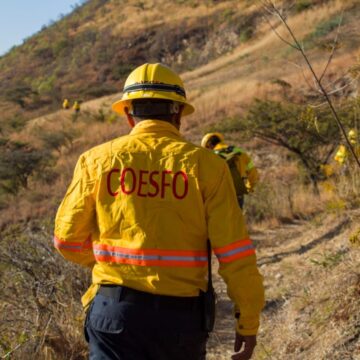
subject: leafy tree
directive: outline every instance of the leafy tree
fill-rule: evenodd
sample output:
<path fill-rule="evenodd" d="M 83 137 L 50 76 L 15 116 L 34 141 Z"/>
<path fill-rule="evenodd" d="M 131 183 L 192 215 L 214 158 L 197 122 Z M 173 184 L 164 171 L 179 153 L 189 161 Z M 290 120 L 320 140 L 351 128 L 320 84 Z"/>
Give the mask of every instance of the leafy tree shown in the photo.
<path fill-rule="evenodd" d="M 37 129 L 37 137 L 41 139 L 46 150 L 56 150 L 60 155 L 62 147 L 66 147 L 70 148 L 72 145 L 74 139 L 78 136 L 77 132 L 73 130 L 67 131 L 63 130 L 55 132 L 51 132 L 39 129 Z"/>
<path fill-rule="evenodd" d="M 40 171 L 48 166 L 50 157 L 42 151 L 36 149 L 25 143 L 15 142 L 9 140 L 3 139 L 0 143 L 0 189 L 2 192 L 9 193 L 14 195 L 18 193 L 21 188 L 28 188 L 28 179 L 33 174 Z"/>
<path fill-rule="evenodd" d="M 250 108 L 248 113 L 243 119 L 231 119 L 220 126 L 216 130 L 229 131 L 241 131 L 246 133 L 250 137 L 256 137 L 264 140 L 269 143 L 285 148 L 290 152 L 300 161 L 315 189 L 317 192 L 317 183 L 324 178 L 322 166 L 328 163 L 331 156 L 341 140 L 341 136 L 338 128 L 335 122 L 331 119 L 331 115 L 328 109 L 316 110 L 310 107 L 291 103 L 281 103 L 269 100 L 262 100 L 256 99 Z M 345 124 L 349 124 L 353 114 L 352 107 L 350 102 L 344 104 L 339 111 Z"/>
<path fill-rule="evenodd" d="M 17 85 L 11 88 L 10 87 L 7 91 L 6 90 L 4 95 L 6 100 L 14 103 L 19 105 L 22 109 L 26 107 L 26 99 L 33 95 L 36 95 L 36 91 L 33 90 L 30 86 L 24 85 Z"/>

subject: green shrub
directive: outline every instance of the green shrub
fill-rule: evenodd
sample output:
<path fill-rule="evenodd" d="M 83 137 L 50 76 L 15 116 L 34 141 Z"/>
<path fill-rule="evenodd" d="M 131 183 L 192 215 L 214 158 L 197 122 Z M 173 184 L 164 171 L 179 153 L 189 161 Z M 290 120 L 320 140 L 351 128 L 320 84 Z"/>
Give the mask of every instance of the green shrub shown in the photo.
<path fill-rule="evenodd" d="M 37 93 L 37 92 L 32 89 L 33 88 L 25 84 L 16 84 L 6 90 L 4 96 L 7 101 L 12 102 L 18 105 L 22 108 L 26 108 L 26 106 L 28 103 L 29 98 L 33 95 Z"/>
<path fill-rule="evenodd" d="M 337 28 L 341 22 L 342 20 L 342 25 L 344 22 L 341 16 L 335 16 L 318 24 L 313 32 L 306 36 L 303 41 L 305 48 L 310 48 L 315 45 L 318 40 L 325 37 L 327 35 Z"/>
<path fill-rule="evenodd" d="M 49 44 L 48 46 L 39 48 L 34 51 L 34 55 L 39 58 L 43 61 L 44 60 L 48 61 L 53 60 L 54 56 L 53 49 L 52 49 Z"/>
<path fill-rule="evenodd" d="M 295 10 L 298 14 L 299 13 L 310 8 L 312 5 L 312 1 L 310 0 L 298 0 L 295 5 Z"/>
<path fill-rule="evenodd" d="M 64 37 L 54 43 L 52 47 L 54 55 L 56 57 L 60 56 L 69 52 L 69 47 L 70 49 L 72 45 L 70 40 L 68 38 Z"/>
<path fill-rule="evenodd" d="M 292 156 L 297 159 L 299 164 L 306 174 L 308 179 L 317 190 L 317 182 L 325 178 L 321 166 L 327 164 L 338 143 L 341 141 L 341 135 L 329 109 L 314 109 L 303 105 L 299 105 L 287 102 L 282 103 L 269 100 L 262 100 L 256 99 L 251 106 L 246 116 L 241 118 L 237 117 L 226 119 L 215 126 L 210 130 L 225 132 L 239 131 L 250 138 L 255 137 L 262 139 L 270 143 L 287 149 Z M 352 120 L 356 114 L 352 103 L 348 101 L 339 105 L 339 114 L 345 126 L 351 124 Z"/>
<path fill-rule="evenodd" d="M 40 129 L 36 129 L 36 134 L 38 138 L 42 141 L 43 145 L 46 150 L 55 150 L 60 153 L 63 146 L 69 148 L 72 146 L 73 140 L 77 137 L 77 133 L 70 129 L 69 131 L 63 130 L 55 132 L 51 131 L 52 132 L 42 130 Z"/>
<path fill-rule="evenodd" d="M 233 9 L 229 8 L 228 8 L 224 10 L 223 11 L 221 15 L 223 21 L 229 21 L 231 19 L 235 12 Z"/>
<path fill-rule="evenodd" d="M 117 116 L 114 112 L 107 110 L 102 107 L 96 112 L 91 114 L 92 117 L 95 121 L 105 123 L 103 122 L 113 123 L 117 120 Z"/>
<path fill-rule="evenodd" d="M 13 194 L 14 195 L 18 193 L 21 188 L 28 188 L 28 178 L 35 173 L 40 172 L 49 165 L 49 161 L 51 158 L 49 154 L 37 149 L 26 143 L 16 142 L 5 140 L 0 147 L 0 190 L 5 193 Z"/>
<path fill-rule="evenodd" d="M 266 183 L 261 182 L 257 184 L 256 191 L 252 194 L 245 197 L 244 203 L 244 207 L 246 211 L 246 215 L 248 219 L 251 223 L 257 223 L 269 219 L 276 218 L 281 215 L 277 210 L 276 205 L 279 201 L 276 201 L 276 194 L 273 189 L 271 185 Z"/>
<path fill-rule="evenodd" d="M 253 35 L 253 29 L 251 28 L 247 28 L 243 30 L 240 33 L 239 39 L 242 43 L 247 41 L 250 40 Z"/>
<path fill-rule="evenodd" d="M 134 66 L 130 64 L 127 64 L 119 63 L 115 65 L 112 70 L 112 79 L 115 80 L 119 80 L 123 79 L 133 70 Z"/>
<path fill-rule="evenodd" d="M 17 114 L 12 117 L 8 119 L 7 118 L 6 125 L 7 125 L 13 130 L 19 130 L 23 129 L 26 124 L 27 120 L 21 114 Z"/>
<path fill-rule="evenodd" d="M 341 21 L 341 16 L 336 16 L 334 17 L 329 19 L 318 24 L 315 30 L 311 35 L 314 38 L 321 37 L 325 36 L 338 27 Z"/>
<path fill-rule="evenodd" d="M 325 252 L 323 253 L 317 254 L 316 258 L 311 258 L 310 261 L 312 264 L 324 267 L 325 268 L 332 268 L 339 264 L 343 259 L 345 252 L 344 250 L 338 250 L 337 252 L 333 252 L 333 253 L 329 252 Z"/>
<path fill-rule="evenodd" d="M 51 95 L 53 92 L 57 79 L 55 74 L 54 74 L 50 76 L 41 81 L 38 87 L 38 91 L 40 95 Z"/>

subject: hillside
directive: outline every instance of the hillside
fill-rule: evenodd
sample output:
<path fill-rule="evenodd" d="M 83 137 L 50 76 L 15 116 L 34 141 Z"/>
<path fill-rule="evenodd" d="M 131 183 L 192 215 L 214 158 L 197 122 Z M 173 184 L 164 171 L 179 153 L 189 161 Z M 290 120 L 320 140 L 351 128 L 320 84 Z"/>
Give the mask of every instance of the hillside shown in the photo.
<path fill-rule="evenodd" d="M 3 290 L 0 295 L 0 357 L 12 359 L 86 359 L 87 352 L 82 333 L 83 313 L 78 300 L 90 282 L 89 273 L 64 261 L 55 252 L 51 243 L 54 215 L 68 185 L 78 156 L 91 147 L 128 132 L 127 122 L 110 111 L 111 103 L 121 96 L 122 85 L 129 71 L 142 62 L 164 62 L 182 74 L 189 99 L 197 111 L 182 121 L 181 133 L 198 145 L 204 133 L 210 130 L 223 131 L 229 143 L 240 144 L 250 152 L 262 177 L 255 193 L 246 198 L 246 214 L 251 236 L 256 243 L 259 267 L 265 281 L 267 300 L 254 360 L 360 360 L 359 298 L 360 224 L 360 176 L 357 167 L 335 168 L 335 174 L 325 179 L 319 165 L 333 165 L 333 152 L 342 139 L 337 127 L 323 125 L 333 121 L 299 53 L 279 38 L 264 19 L 265 12 L 258 1 L 177 0 L 88 0 L 78 6 L 73 13 L 48 26 L 0 58 L 0 284 Z M 347 128 L 360 129 L 359 75 L 360 71 L 359 1 L 297 0 L 287 12 L 287 21 L 303 45 L 317 73 L 321 75 L 331 57 L 323 81 Z M 307 153 L 316 163 L 318 193 L 314 192 L 309 175 L 300 158 L 286 147 L 254 135 L 249 112 L 267 120 L 280 116 L 285 120 L 294 111 L 294 121 L 281 129 L 287 136 L 289 125 L 300 142 L 314 132 L 324 144 Z M 223 281 L 215 275 L 215 286 L 219 297 L 216 329 L 209 342 L 208 360 L 229 359 L 233 338 L 231 310 Z M 76 115 L 70 110 L 60 110 L 63 97 L 82 100 L 81 113 Z M 289 37 L 275 17 L 269 17 L 279 36 L 289 42 Z M 262 99 L 267 106 L 261 114 L 255 98 Z M 334 54 L 332 49 L 340 21 L 339 37 Z M 308 121 L 302 129 L 295 126 L 302 121 Z"/>
<path fill-rule="evenodd" d="M 222 55 L 253 36 L 259 15 L 258 10 L 248 5 L 246 1 L 172 1 L 166 0 L 156 1 L 143 1 L 91 0 L 78 7 L 72 14 L 49 26 L 30 38 L 21 46 L 14 49 L 0 59 L 0 93 L 4 93 L 3 100 L 10 99 L 7 95 L 18 88 L 29 91 L 21 107 L 26 110 L 31 111 L 59 106 L 62 98 L 67 97 L 84 100 L 119 91 L 123 83 L 124 77 L 132 68 L 145 62 L 163 62 L 171 65 L 177 70 L 182 71 L 196 68 L 212 59 Z M 164 18 L 163 13 L 172 14 Z"/>
<path fill-rule="evenodd" d="M 294 60 L 294 52 L 285 48 L 264 22 L 259 5 L 251 1 L 199 1 L 195 0 L 181 1 L 141 1 L 91 0 L 78 7 L 73 13 L 45 28 L 5 55 L 0 58 L 0 107 L 2 119 L 10 121 L 16 115 L 27 119 L 60 107 L 63 98 L 78 99 L 82 101 L 121 91 L 124 78 L 131 68 L 144 62 L 163 62 L 180 72 L 191 71 L 190 79 L 196 76 L 197 82 L 191 85 L 201 91 L 205 84 L 212 84 L 211 88 L 216 89 L 220 81 L 222 91 L 232 86 L 229 80 L 237 78 L 236 97 L 245 90 L 249 99 L 255 91 L 262 91 L 262 87 L 274 80 L 292 75 L 293 83 L 304 80 L 293 78 L 300 71 L 290 63 Z M 359 6 L 356 1 L 313 1 L 301 0 L 290 10 L 297 32 L 309 51 L 323 64 L 339 20 L 340 14 L 344 11 L 340 45 L 336 57 L 344 72 L 356 58 L 359 45 L 356 17 Z M 337 69 L 333 76 L 342 74 L 341 69 Z M 165 17 L 161 13 L 172 14 Z"/>

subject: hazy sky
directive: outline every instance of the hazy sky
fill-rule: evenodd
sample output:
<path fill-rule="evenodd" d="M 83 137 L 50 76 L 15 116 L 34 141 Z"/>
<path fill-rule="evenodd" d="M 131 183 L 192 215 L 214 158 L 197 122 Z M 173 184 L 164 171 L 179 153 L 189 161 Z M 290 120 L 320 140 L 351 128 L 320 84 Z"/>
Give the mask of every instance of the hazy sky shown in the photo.
<path fill-rule="evenodd" d="M 50 20 L 58 20 L 60 14 L 66 14 L 72 11 L 72 6 L 76 4 L 77 0 L 0 0 L 0 55 L 2 55 L 8 51 L 12 46 L 21 44 L 23 39 L 28 37 L 41 29 L 43 25 L 49 24 Z"/>

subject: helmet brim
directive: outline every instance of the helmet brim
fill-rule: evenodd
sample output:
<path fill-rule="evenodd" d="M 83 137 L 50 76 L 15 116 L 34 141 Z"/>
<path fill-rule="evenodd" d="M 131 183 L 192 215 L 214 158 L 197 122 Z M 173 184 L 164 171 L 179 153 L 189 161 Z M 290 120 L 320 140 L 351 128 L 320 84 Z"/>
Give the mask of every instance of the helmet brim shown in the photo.
<path fill-rule="evenodd" d="M 171 100 L 176 101 L 184 105 L 184 108 L 182 112 L 182 116 L 186 116 L 192 114 L 195 110 L 195 108 L 189 103 L 182 100 L 175 99 L 171 99 L 167 96 L 162 96 L 158 94 L 156 97 L 151 97 L 147 96 L 141 97 L 137 97 L 125 99 L 121 99 L 117 101 L 115 101 L 112 105 L 112 110 L 116 112 L 120 115 L 125 115 L 125 109 L 126 107 L 130 109 L 132 101 L 138 99 L 157 99 Z"/>

